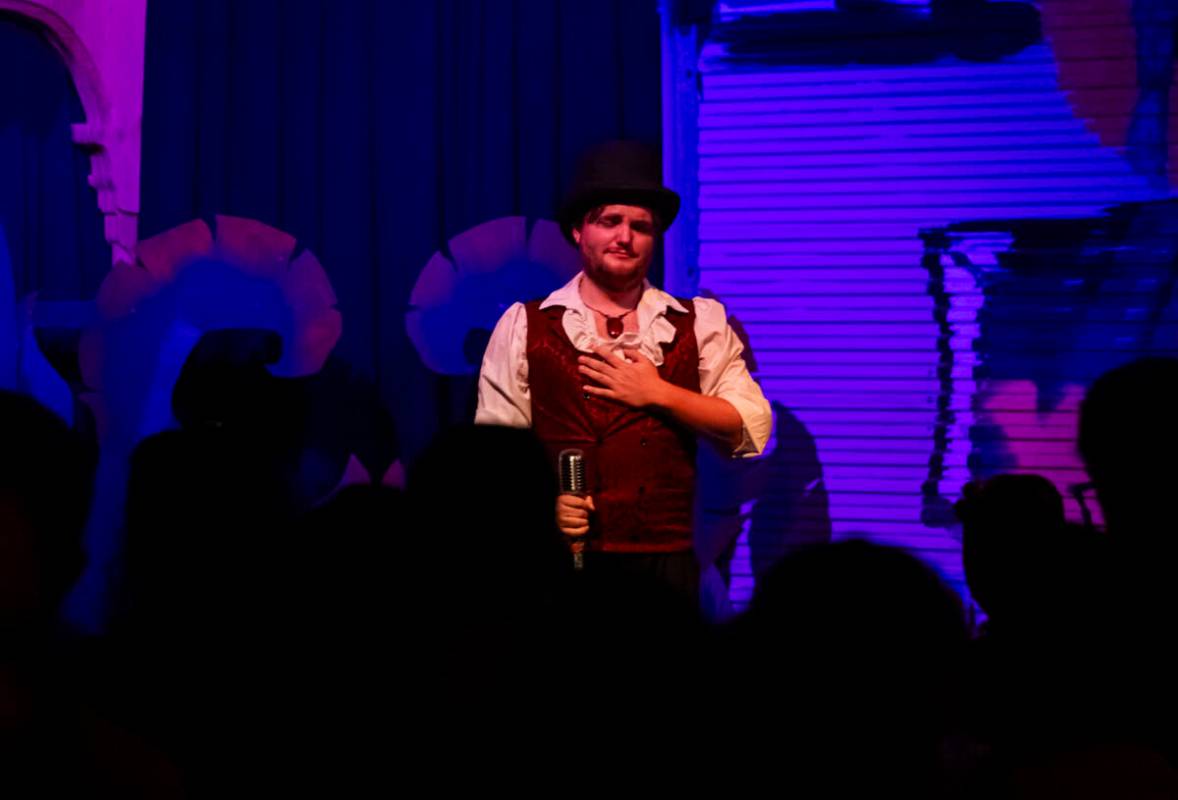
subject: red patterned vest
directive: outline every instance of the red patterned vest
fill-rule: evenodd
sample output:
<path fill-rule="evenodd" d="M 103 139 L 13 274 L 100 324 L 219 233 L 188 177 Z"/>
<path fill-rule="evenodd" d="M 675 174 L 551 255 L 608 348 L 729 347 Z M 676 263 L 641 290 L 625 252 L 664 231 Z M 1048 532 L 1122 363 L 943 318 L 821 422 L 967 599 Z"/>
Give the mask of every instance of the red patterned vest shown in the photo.
<path fill-rule="evenodd" d="M 527 354 L 533 428 L 548 450 L 555 467 L 560 450 L 577 447 L 585 452 L 586 482 L 596 508 L 587 545 L 588 549 L 609 552 L 652 553 L 684 551 L 692 548 L 692 513 L 694 492 L 696 439 L 694 433 L 668 418 L 584 393 L 581 388 L 587 380 L 578 370 L 578 355 L 561 324 L 565 307 L 553 306 L 541 310 L 539 300 L 527 304 Z M 699 392 L 698 347 L 694 331 L 695 310 L 691 300 L 681 301 L 688 313 L 667 309 L 666 318 L 676 329 L 675 339 L 663 345 L 664 361 L 658 371 L 665 380 L 692 391 Z"/>

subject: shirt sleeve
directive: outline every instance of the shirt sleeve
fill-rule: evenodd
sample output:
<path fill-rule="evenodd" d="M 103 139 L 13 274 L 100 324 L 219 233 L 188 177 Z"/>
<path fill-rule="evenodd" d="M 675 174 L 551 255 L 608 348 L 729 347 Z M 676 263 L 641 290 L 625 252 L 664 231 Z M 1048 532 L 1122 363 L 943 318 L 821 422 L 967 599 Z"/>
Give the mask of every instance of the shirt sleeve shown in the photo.
<path fill-rule="evenodd" d="M 503 314 L 492 333 L 483 357 L 478 384 L 478 403 L 475 418 L 475 423 L 525 428 L 531 427 L 531 406 L 526 353 L 527 331 L 527 315 L 523 304 L 515 303 Z"/>
<path fill-rule="evenodd" d="M 763 451 L 772 429 L 772 411 L 760 387 L 750 374 L 742 354 L 745 347 L 728 322 L 726 311 L 721 303 L 707 298 L 695 298 L 696 321 L 695 328 L 700 360 L 699 370 L 701 394 L 718 397 L 730 402 L 742 418 L 742 441 L 732 454 L 733 458 L 759 455 Z"/>

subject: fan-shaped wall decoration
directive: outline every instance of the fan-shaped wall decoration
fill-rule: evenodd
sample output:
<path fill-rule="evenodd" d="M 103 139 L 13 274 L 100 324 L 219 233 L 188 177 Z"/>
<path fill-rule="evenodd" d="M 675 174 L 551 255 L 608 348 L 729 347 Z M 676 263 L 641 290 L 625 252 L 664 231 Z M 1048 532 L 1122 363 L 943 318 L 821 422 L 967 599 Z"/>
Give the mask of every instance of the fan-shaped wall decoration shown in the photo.
<path fill-rule="evenodd" d="M 555 221 L 536 219 L 529 232 L 525 217 L 504 217 L 485 222 L 452 238 L 448 244 L 449 255 L 437 251 L 424 266 L 412 291 L 406 321 L 407 332 L 424 363 L 435 372 L 450 376 L 477 373 L 487 341 L 498 319 L 511 304 L 544 296 L 570 280 L 580 269 L 579 255 L 564 239 Z"/>
<path fill-rule="evenodd" d="M 188 356 L 204 332 L 232 328 L 269 329 L 283 339 L 282 357 L 271 371 L 286 378 L 318 372 L 341 335 L 342 322 L 328 277 L 312 252 L 297 249 L 293 236 L 253 220 L 218 215 L 215 236 L 203 220 L 191 221 L 139 243 L 137 263 L 116 265 L 100 287 L 97 299 L 100 322 L 85 331 L 80 344 L 82 376 L 92 393 L 83 397 L 94 411 L 102 436 L 124 436 L 134 440 L 170 425 L 172 389 Z"/>

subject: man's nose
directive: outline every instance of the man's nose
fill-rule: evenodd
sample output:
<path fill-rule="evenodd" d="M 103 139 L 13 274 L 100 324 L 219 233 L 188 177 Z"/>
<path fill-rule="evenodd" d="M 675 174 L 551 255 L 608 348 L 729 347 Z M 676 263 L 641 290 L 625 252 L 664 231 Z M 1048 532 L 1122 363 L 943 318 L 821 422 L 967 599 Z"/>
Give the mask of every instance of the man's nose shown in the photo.
<path fill-rule="evenodd" d="M 632 239 L 633 231 L 630 225 L 627 221 L 622 221 L 617 227 L 617 241 L 620 243 L 629 243 Z"/>

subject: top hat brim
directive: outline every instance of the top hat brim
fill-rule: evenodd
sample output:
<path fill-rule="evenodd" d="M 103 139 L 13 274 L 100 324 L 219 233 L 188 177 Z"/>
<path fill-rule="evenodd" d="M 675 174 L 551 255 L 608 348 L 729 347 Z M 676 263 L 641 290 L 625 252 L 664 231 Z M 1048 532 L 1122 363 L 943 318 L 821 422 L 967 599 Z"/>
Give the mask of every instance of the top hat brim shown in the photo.
<path fill-rule="evenodd" d="M 563 234 L 570 243 L 576 244 L 571 233 L 589 210 L 602 205 L 618 204 L 639 206 L 651 209 L 658 218 L 661 231 L 666 232 L 676 217 L 680 208 L 680 196 L 668 188 L 609 186 L 586 187 L 567 199 L 560 209 L 558 221 Z"/>

